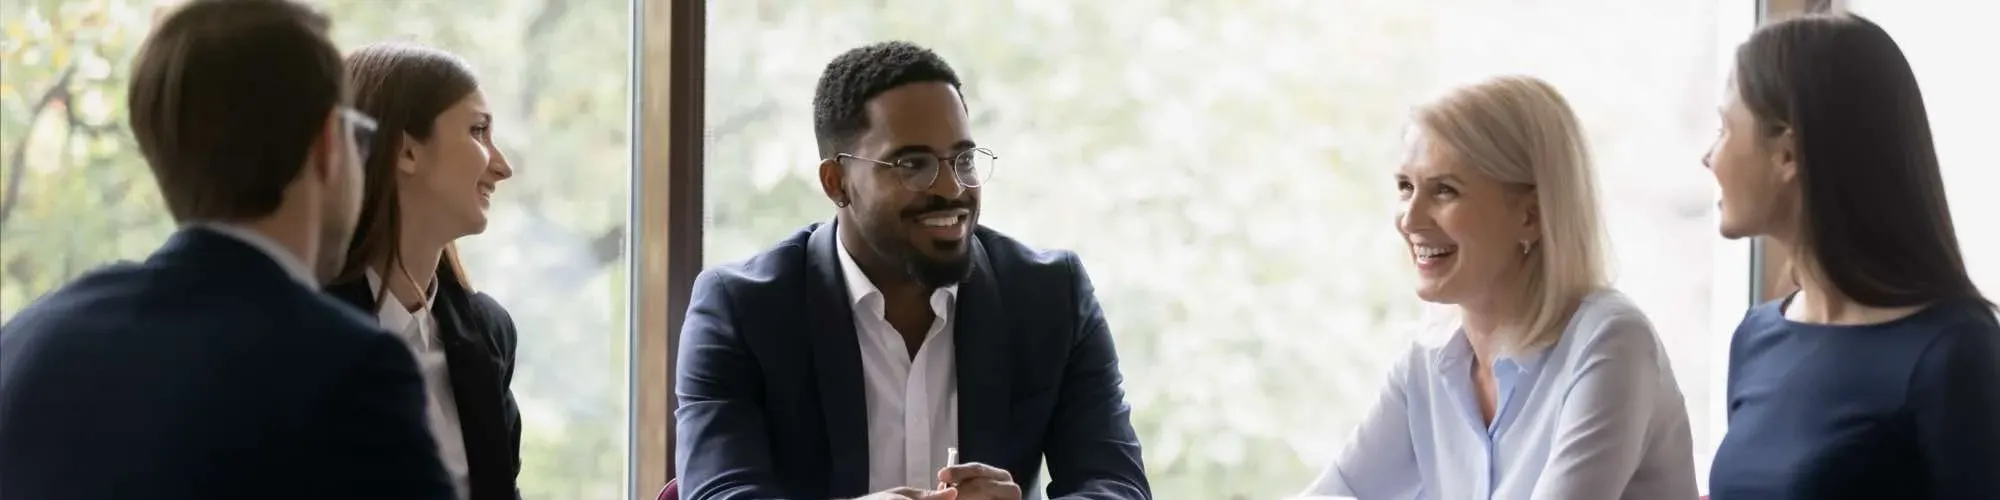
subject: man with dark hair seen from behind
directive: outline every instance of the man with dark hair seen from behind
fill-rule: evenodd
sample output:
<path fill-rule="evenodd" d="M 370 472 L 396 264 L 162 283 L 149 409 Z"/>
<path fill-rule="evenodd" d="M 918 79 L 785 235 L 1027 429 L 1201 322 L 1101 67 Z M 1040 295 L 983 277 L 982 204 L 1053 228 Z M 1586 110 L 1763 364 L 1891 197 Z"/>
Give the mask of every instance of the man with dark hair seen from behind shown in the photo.
<path fill-rule="evenodd" d="M 980 194 L 999 157 L 974 141 L 958 75 L 935 53 L 907 42 L 887 42 L 857 48 L 835 58 L 822 73 L 813 102 L 820 186 L 835 212 L 834 222 L 807 225 L 760 255 L 705 271 L 695 283 L 679 346 L 676 462 L 684 500 L 867 498 L 871 500 L 1017 500 L 1034 497 L 1043 457 L 1048 460 L 1048 495 L 1059 499 L 1132 500 L 1151 498 L 1110 335 L 1087 276 L 1073 252 L 1036 250 L 978 223 Z"/>
<path fill-rule="evenodd" d="M 319 283 L 336 272 L 359 211 L 362 179 L 358 159 L 373 122 L 345 105 L 340 54 L 326 37 L 329 21 L 312 9 L 288 0 L 191 0 L 161 21 L 142 46 L 133 65 L 128 99 L 131 127 L 170 211 L 182 228 L 146 260 L 97 269 L 30 305 L 0 329 L 0 498 L 28 500 L 221 499 L 450 499 L 453 493 L 425 425 L 420 379 L 408 350 L 365 315 L 318 293 Z"/>

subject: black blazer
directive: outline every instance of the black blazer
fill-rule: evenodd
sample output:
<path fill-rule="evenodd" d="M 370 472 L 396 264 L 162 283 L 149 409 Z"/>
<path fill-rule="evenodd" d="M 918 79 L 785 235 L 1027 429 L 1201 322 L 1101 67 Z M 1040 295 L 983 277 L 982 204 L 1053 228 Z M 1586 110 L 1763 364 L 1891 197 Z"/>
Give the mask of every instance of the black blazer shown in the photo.
<path fill-rule="evenodd" d="M 513 320 L 506 310 L 487 294 L 467 291 L 447 264 L 441 261 L 437 274 L 438 291 L 431 311 L 438 325 L 438 337 L 444 342 L 447 362 L 467 456 L 471 500 L 513 500 L 521 497 L 516 483 L 520 468 L 521 422 L 516 402 L 510 390 L 518 337 Z M 366 278 L 330 285 L 326 292 L 374 318 L 379 306 Z"/>
<path fill-rule="evenodd" d="M 834 224 L 813 224 L 747 261 L 710 268 L 696 279 L 681 335 L 677 365 L 677 465 L 683 499 L 732 500 L 850 498 L 867 493 L 869 444 L 859 342 L 837 253 Z M 1033 488 L 1046 455 L 1049 496 L 1061 500 L 1143 500 L 1151 497 L 1129 408 L 1124 399 L 1113 341 L 1089 280 L 1074 253 L 1036 250 L 982 226 L 969 239 L 973 274 L 960 285 L 954 327 L 959 405 L 960 459 L 1005 468 L 1024 489 Z"/>
<path fill-rule="evenodd" d="M 0 329 L 0 498 L 46 500 L 337 498 L 449 500 L 453 495 L 425 423 L 421 380 L 407 348 L 368 318 L 310 288 L 258 249 L 228 235 L 204 229 L 182 229 L 144 263 L 119 263 L 87 274 L 31 304 Z"/>

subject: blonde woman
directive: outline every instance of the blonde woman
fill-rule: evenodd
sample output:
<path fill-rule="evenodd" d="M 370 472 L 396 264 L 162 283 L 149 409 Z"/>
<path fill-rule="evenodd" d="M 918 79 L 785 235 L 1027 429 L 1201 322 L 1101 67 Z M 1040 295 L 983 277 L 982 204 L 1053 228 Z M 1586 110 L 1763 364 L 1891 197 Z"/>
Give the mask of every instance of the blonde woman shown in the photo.
<path fill-rule="evenodd" d="M 1406 241 L 1418 279 L 1417 295 L 1427 302 L 1457 306 L 1458 319 L 1440 334 L 1443 342 L 1417 344 L 1394 366 L 1378 401 L 1339 456 L 1308 489 L 1307 494 L 1373 499 L 1692 499 L 1697 497 L 1688 418 L 1666 355 L 1644 313 L 1607 284 L 1592 169 L 1579 122 L 1563 97 L 1549 84 L 1530 77 L 1501 77 L 1456 89 L 1416 110 L 1405 160 L 1394 175 L 1401 202 L 1396 227 Z"/>

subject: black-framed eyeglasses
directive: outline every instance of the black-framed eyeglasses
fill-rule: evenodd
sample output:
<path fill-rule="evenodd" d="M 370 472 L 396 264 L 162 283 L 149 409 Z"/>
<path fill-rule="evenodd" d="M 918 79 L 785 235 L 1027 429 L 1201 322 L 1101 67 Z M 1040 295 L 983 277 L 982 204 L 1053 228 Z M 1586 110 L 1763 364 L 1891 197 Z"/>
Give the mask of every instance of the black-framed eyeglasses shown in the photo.
<path fill-rule="evenodd" d="M 372 150 L 372 142 L 379 125 L 373 118 L 358 110 L 347 106 L 342 106 L 340 110 L 343 121 L 346 125 L 348 136 L 354 146 L 357 157 L 357 163 L 365 163 L 369 154 Z"/>
<path fill-rule="evenodd" d="M 952 165 L 955 182 L 965 188 L 978 188 L 991 178 L 997 164 L 998 157 L 990 150 L 983 148 L 973 148 L 949 157 L 929 153 L 913 152 L 886 161 L 841 153 L 836 156 L 840 159 L 853 159 L 872 163 L 892 170 L 901 178 L 905 188 L 915 191 L 929 190 L 936 181 L 942 164 Z"/>

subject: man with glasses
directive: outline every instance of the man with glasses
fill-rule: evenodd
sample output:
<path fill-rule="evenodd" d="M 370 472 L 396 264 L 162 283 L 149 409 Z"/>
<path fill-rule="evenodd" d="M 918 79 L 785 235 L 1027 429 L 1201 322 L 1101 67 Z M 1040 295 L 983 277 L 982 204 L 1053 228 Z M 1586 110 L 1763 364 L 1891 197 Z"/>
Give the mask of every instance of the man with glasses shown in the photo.
<path fill-rule="evenodd" d="M 978 223 L 980 191 L 993 174 L 998 156 L 974 142 L 958 77 L 937 54 L 909 43 L 888 42 L 853 49 L 830 62 L 818 83 L 814 104 L 820 184 L 837 213 L 833 222 L 809 225 L 750 260 L 706 270 L 696 281 L 680 339 L 676 460 L 683 498 L 694 500 L 810 498 L 1017 500 L 1034 488 L 1045 455 L 1052 498 L 1150 499 L 1110 334 L 1084 270 L 1072 252 L 1035 250 Z"/>
<path fill-rule="evenodd" d="M 336 273 L 359 213 L 362 183 L 359 155 L 374 124 L 346 106 L 340 54 L 326 37 L 329 21 L 306 6 L 286 0 L 192 0 L 161 21 L 135 57 L 128 97 L 131 128 L 172 215 L 183 227 L 143 262 L 114 264 L 87 274 L 22 310 L 0 330 L 0 498 L 34 500 L 288 498 L 449 499 L 453 493 L 427 430 L 419 376 L 408 350 L 367 316 L 318 292 L 321 283 Z"/>

